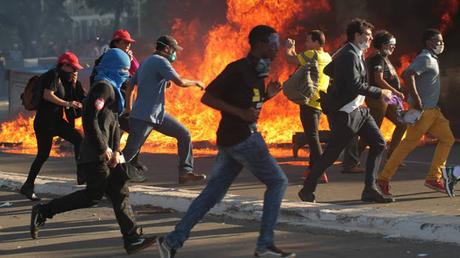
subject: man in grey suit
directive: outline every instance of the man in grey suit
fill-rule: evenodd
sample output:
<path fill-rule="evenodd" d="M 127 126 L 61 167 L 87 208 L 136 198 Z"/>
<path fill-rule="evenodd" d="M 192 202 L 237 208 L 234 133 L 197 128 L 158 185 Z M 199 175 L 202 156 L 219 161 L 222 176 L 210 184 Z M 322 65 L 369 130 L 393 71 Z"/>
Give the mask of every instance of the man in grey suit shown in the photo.
<path fill-rule="evenodd" d="M 305 180 L 303 188 L 298 194 L 302 201 L 315 202 L 315 192 L 318 180 L 321 175 L 338 157 L 342 151 L 357 134 L 369 144 L 370 149 L 366 164 L 365 188 L 362 193 L 361 201 L 382 203 L 394 201 L 391 197 L 385 196 L 377 190 L 375 180 L 380 164 L 385 146 L 385 142 L 376 123 L 370 114 L 368 109 L 362 105 L 366 96 L 374 98 L 391 98 L 391 91 L 369 85 L 363 54 L 371 46 L 373 25 L 362 19 L 356 18 L 349 23 L 346 30 L 348 41 L 337 53 L 330 64 L 323 71 L 334 80 L 329 88 L 327 94 L 323 94 L 320 101 L 323 109 L 328 116 L 331 129 L 331 137 L 322 156 L 313 166 L 311 174 Z"/>

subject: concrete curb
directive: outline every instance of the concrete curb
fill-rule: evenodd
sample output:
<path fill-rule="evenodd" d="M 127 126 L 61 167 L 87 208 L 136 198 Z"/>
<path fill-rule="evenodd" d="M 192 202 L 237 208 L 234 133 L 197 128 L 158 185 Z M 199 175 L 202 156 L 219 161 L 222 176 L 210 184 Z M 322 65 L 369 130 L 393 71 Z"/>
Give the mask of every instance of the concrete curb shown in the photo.
<path fill-rule="evenodd" d="M 444 242 L 460 244 L 460 218 L 452 216 L 437 216 L 421 213 L 405 213 L 373 208 L 358 208 L 324 203 L 318 204 L 288 201 L 284 201 L 279 219 L 280 223 L 302 227 L 314 227 L 345 231 L 354 231 L 366 233 L 386 235 L 392 237 Z M 141 186 L 130 186 L 130 198 L 133 205 L 151 205 L 174 209 L 184 213 L 199 192 L 168 188 Z M 264 203 L 260 200 L 256 200 L 234 195 L 226 195 L 223 201 L 214 207 L 209 213 L 215 215 L 222 215 L 237 219 L 252 220 L 260 220 Z M 35 192 L 43 194 L 64 195 L 85 187 L 75 185 L 75 180 L 40 176 L 36 180 Z M 0 185 L 14 190 L 18 190 L 27 176 L 14 173 L 0 172 Z"/>

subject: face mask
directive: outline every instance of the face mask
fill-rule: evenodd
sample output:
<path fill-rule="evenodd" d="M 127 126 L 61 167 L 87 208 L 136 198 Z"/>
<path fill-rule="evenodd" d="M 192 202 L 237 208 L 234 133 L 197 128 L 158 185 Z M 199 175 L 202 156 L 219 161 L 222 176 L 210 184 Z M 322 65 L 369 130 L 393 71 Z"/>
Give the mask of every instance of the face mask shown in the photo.
<path fill-rule="evenodd" d="M 175 51 L 170 55 L 168 56 L 168 60 L 172 63 L 177 60 L 177 58 L 176 51 Z"/>
<path fill-rule="evenodd" d="M 441 54 L 442 53 L 444 49 L 444 45 L 437 45 L 433 50 L 433 52 L 437 55 Z"/>
<path fill-rule="evenodd" d="M 62 70 L 59 70 L 59 76 L 62 81 L 71 81 L 72 73 L 70 72 L 66 72 Z"/>
<path fill-rule="evenodd" d="M 255 68 L 258 77 L 263 78 L 268 77 L 270 69 L 271 60 L 267 58 L 263 59 L 260 59 L 257 64 Z"/>
<path fill-rule="evenodd" d="M 271 33 L 273 34 L 270 34 L 269 38 L 269 42 L 268 42 L 273 51 L 278 51 L 280 47 L 280 44 L 279 35 L 275 33 Z"/>
<path fill-rule="evenodd" d="M 385 49 L 387 50 L 383 50 L 382 53 L 386 56 L 392 55 L 391 54 L 391 50 Z"/>
<path fill-rule="evenodd" d="M 118 74 L 120 77 L 122 81 L 126 81 L 129 77 L 129 72 L 127 72 L 124 70 L 120 71 L 119 70 Z"/>
<path fill-rule="evenodd" d="M 358 44 L 358 48 L 363 51 L 367 49 L 368 47 L 367 42 L 363 42 Z"/>

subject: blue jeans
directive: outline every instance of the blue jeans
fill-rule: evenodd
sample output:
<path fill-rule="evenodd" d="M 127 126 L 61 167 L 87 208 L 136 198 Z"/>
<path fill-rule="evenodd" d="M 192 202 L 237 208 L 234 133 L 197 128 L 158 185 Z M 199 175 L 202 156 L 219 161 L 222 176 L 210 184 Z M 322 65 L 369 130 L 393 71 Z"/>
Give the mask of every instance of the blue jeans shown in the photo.
<path fill-rule="evenodd" d="M 161 124 L 155 124 L 142 120 L 131 118 L 129 122 L 130 130 L 126 145 L 122 152 L 127 162 L 130 162 L 138 153 L 153 129 L 165 135 L 176 138 L 178 142 L 179 170 L 179 174 L 182 174 L 193 171 L 193 166 L 194 160 L 192 150 L 192 145 L 191 136 L 187 128 L 182 125 L 182 124 L 169 114 L 165 113 L 163 121 Z"/>
<path fill-rule="evenodd" d="M 176 226 L 174 231 L 170 233 L 166 236 L 166 242 L 168 246 L 174 249 L 180 248 L 187 239 L 191 230 L 215 204 L 223 199 L 229 188 L 232 183 L 244 167 L 248 168 L 266 187 L 260 233 L 257 244 L 257 249 L 264 249 L 274 243 L 274 227 L 276 223 L 284 193 L 288 184 L 288 180 L 286 176 L 275 160 L 270 154 L 266 145 L 262 137 L 259 133 L 254 133 L 249 138 L 238 144 L 228 147 L 219 147 L 218 153 L 213 167 L 211 177 L 207 185 L 197 198 L 193 201 L 185 215 Z"/>

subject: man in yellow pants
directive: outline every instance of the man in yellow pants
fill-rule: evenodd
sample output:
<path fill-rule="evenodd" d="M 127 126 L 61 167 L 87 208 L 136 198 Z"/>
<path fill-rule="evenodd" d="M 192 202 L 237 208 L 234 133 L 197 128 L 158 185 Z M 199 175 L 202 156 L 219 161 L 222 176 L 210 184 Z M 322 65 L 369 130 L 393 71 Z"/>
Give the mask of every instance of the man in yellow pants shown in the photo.
<path fill-rule="evenodd" d="M 444 116 L 438 106 L 440 91 L 440 87 L 438 55 L 442 53 L 444 48 L 443 38 L 440 31 L 433 29 L 427 29 L 423 35 L 423 39 L 424 48 L 407 69 L 404 73 L 406 83 L 409 93 L 409 101 L 411 108 L 420 111 L 421 115 L 418 121 L 408 127 L 405 138 L 394 151 L 384 168 L 380 173 L 377 180 L 377 184 L 384 195 L 391 196 L 389 182 L 400 164 L 406 157 L 418 144 L 421 138 L 425 133 L 429 133 L 439 140 L 435 151 L 430 169 L 425 181 L 425 186 L 440 192 L 445 192 L 445 188 L 442 178 L 441 168 L 445 166 L 450 150 L 455 140 L 449 126 L 449 122 Z"/>

